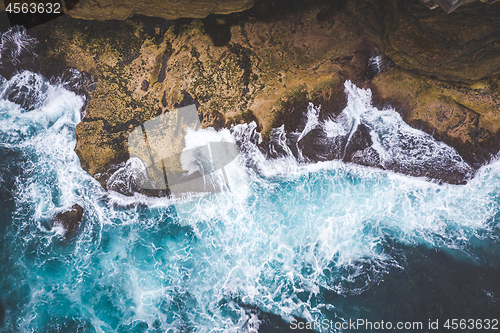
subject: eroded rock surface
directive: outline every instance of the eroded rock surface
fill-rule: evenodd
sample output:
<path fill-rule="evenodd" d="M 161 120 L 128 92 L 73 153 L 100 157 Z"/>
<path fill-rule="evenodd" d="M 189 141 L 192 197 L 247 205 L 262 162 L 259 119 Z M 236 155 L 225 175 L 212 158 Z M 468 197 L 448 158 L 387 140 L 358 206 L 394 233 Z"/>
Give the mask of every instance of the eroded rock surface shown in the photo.
<path fill-rule="evenodd" d="M 155 0 L 151 1 L 131 0 L 79 0 L 77 4 L 67 13 L 73 17 L 85 19 L 107 20 L 114 19 L 122 20 L 129 18 L 135 15 L 144 15 L 165 18 L 165 19 L 192 18 L 203 18 L 211 14 L 227 14 L 242 11 L 250 8 L 254 4 L 254 0 L 189 0 L 185 1 L 167 0 Z"/>
<path fill-rule="evenodd" d="M 401 111 L 404 120 L 411 125 L 432 134 L 436 139 L 441 140 L 456 148 L 467 161 L 477 167 L 492 157 L 499 149 L 498 141 L 500 126 L 500 80 L 496 78 L 486 79 L 472 83 L 462 83 L 442 81 L 396 68 L 381 73 L 375 77 L 372 83 L 379 97 L 378 105 L 392 105 Z"/>
<path fill-rule="evenodd" d="M 242 18 L 220 16 L 214 21 L 193 20 L 186 22 L 170 22 L 161 20 L 153 24 L 148 20 L 100 22 L 77 21 L 67 17 L 53 22 L 35 32 L 36 36 L 45 42 L 41 57 L 45 59 L 61 59 L 60 63 L 91 73 L 99 83 L 88 105 L 85 119 L 77 127 L 78 144 L 76 149 L 85 170 L 98 177 L 111 165 L 127 160 L 127 138 L 130 132 L 141 123 L 179 106 L 196 103 L 204 126 L 220 127 L 256 119 L 264 133 L 268 132 L 276 122 L 294 111 L 302 112 L 299 106 L 287 108 L 299 98 L 302 105 L 308 99 L 314 99 L 328 107 L 341 111 L 343 98 L 342 85 L 347 78 L 363 76 L 371 50 L 377 48 L 379 41 L 364 33 L 362 27 L 356 23 L 348 9 L 324 4 L 286 13 L 263 22 L 248 15 Z M 274 9 L 266 7 L 263 11 L 268 14 Z"/>
<path fill-rule="evenodd" d="M 450 14 L 440 11 L 430 11 L 417 2 L 407 7 L 398 6 L 397 13 L 388 28 L 385 35 L 386 54 L 400 67 L 423 74 L 435 76 L 443 80 L 463 81 L 472 82 L 500 74 L 500 2 L 491 5 L 476 3 L 460 8 Z"/>
<path fill-rule="evenodd" d="M 131 131 L 143 122 L 181 106 L 196 104 L 204 127 L 211 126 L 219 128 L 254 120 L 266 139 L 272 128 L 283 125 L 286 132 L 301 131 L 305 125 L 303 115 L 310 101 L 326 110 L 325 116 L 339 114 L 347 104 L 342 83 L 349 79 L 361 87 L 374 88 L 374 106 L 392 105 L 411 124 L 424 130 L 456 148 L 470 164 L 478 166 L 498 151 L 498 53 L 497 5 L 469 4 L 448 15 L 443 12 L 430 10 L 415 0 L 408 5 L 388 0 L 354 0 L 330 2 L 260 2 L 250 10 L 240 14 L 210 16 L 203 20 L 184 20 L 170 21 L 137 17 L 123 21 L 84 21 L 65 17 L 30 32 L 39 39 L 39 59 L 49 69 L 55 63 L 62 68 L 71 66 L 90 74 L 99 82 L 87 107 L 87 114 L 77 128 L 77 151 L 83 168 L 106 185 L 111 170 L 128 159 L 127 138 Z M 384 62 L 380 67 L 371 65 L 378 54 Z"/>

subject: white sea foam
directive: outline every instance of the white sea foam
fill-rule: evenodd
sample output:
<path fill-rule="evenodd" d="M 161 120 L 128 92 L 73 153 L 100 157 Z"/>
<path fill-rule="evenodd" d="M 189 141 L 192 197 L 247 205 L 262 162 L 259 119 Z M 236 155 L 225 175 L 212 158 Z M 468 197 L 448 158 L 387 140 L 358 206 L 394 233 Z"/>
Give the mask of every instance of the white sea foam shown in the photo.
<path fill-rule="evenodd" d="M 498 210 L 497 194 L 500 189 L 500 161 L 483 167 L 466 186 L 442 185 L 392 172 L 333 161 L 310 164 L 297 161 L 286 144 L 284 128 L 275 131 L 277 159 L 267 159 L 257 146 L 262 141 L 254 123 L 233 126 L 230 139 L 228 131 L 205 130 L 189 138 L 186 145 L 197 146 L 204 140 L 235 140 L 243 153 L 225 168 L 235 186 L 232 190 L 181 199 L 151 198 L 138 194 L 128 197 L 112 192 L 106 194 L 96 181 L 81 169 L 74 149 L 76 141 L 74 132 L 82 102 L 80 97 L 51 86 L 45 104 L 29 113 L 10 102 L 0 101 L 0 145 L 24 152 L 23 173 L 16 181 L 16 211 L 13 218 L 17 233 L 11 245 L 22 253 L 14 258 L 25 270 L 18 275 L 30 281 L 30 298 L 18 314 L 24 321 L 7 327 L 17 326 L 24 331 L 38 331 L 47 324 L 37 313 L 61 313 L 61 304 L 71 304 L 71 312 L 99 332 L 126 330 L 139 323 L 165 331 L 230 332 L 256 332 L 262 324 L 261 318 L 240 306 L 236 300 L 278 315 L 287 320 L 300 316 L 309 320 L 321 319 L 333 307 L 341 313 L 342 304 L 317 304 L 310 300 L 326 289 L 345 295 L 361 293 L 382 278 L 390 268 L 402 266 L 387 248 L 387 237 L 401 243 L 460 250 L 472 256 L 468 240 L 472 238 L 493 238 Z M 342 117 L 333 119 L 339 135 L 349 136 L 359 123 L 367 124 L 387 159 L 417 163 L 428 158 L 441 158 L 440 152 L 450 153 L 449 149 L 404 125 L 390 110 L 380 111 L 370 105 L 368 92 L 347 83 L 346 88 L 349 104 Z M 46 224 L 52 217 L 76 203 L 85 207 L 84 228 L 73 243 L 58 246 L 59 230 Z M 397 140 L 416 137 L 429 154 L 405 155 Z M 127 167 L 141 167 L 136 162 L 130 161 L 113 181 L 128 181 Z"/>
<path fill-rule="evenodd" d="M 185 145 L 184 150 L 188 150 L 202 146 L 207 144 L 211 142 L 222 142 L 235 143 L 235 139 L 231 134 L 229 130 L 225 129 L 218 131 L 212 128 L 210 128 L 195 130 L 188 128 L 186 133 L 185 140 Z"/>
<path fill-rule="evenodd" d="M 222 171 L 219 171 L 213 174 L 214 168 L 214 161 L 213 161 L 211 149 L 209 148 L 210 162 L 208 166 L 203 163 L 199 163 L 199 161 L 191 152 L 195 151 L 196 148 L 202 147 L 210 147 L 210 143 L 217 143 L 222 142 L 235 144 L 235 141 L 229 130 L 225 129 L 218 131 L 212 128 L 194 130 L 188 127 L 184 138 L 185 144 L 180 159 L 181 164 L 183 168 L 188 174 L 192 174 L 194 172 L 199 171 L 204 178 L 208 178 L 207 180 L 217 183 L 225 182 L 222 178 Z"/>
<path fill-rule="evenodd" d="M 319 124 L 319 120 L 318 119 L 319 117 L 320 107 L 316 107 L 311 103 L 309 103 L 307 110 L 307 120 L 306 124 L 297 141 L 298 142 L 307 134 Z"/>
<path fill-rule="evenodd" d="M 373 74 L 377 74 L 384 70 L 386 67 L 387 66 L 381 55 L 375 55 L 369 58 L 368 65 Z"/>
<path fill-rule="evenodd" d="M 347 132 L 344 126 L 339 122 L 337 122 L 331 119 L 329 119 L 324 122 L 323 128 L 326 133 L 328 138 L 341 137 L 347 135 Z"/>
<path fill-rule="evenodd" d="M 33 51 L 33 47 L 36 43 L 36 40 L 28 35 L 27 36 L 26 29 L 22 26 L 14 26 L 2 35 L 0 39 L 0 65 L 1 65 L 8 61 L 15 64 L 19 64 L 21 56 L 36 57 L 36 55 Z"/>

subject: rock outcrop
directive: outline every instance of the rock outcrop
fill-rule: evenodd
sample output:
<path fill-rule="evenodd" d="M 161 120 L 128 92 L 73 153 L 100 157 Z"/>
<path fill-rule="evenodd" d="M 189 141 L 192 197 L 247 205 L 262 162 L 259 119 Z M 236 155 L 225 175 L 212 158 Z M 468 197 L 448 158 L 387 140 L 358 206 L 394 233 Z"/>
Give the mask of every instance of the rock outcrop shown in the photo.
<path fill-rule="evenodd" d="M 167 19 L 190 18 L 204 18 L 211 14 L 226 14 L 243 11 L 252 7 L 256 0 L 185 0 L 181 1 L 175 0 L 63 0 L 61 11 L 75 18 L 90 20 L 123 20 L 131 17 L 135 15 L 143 15 Z M 6 7 L 4 1 L 0 1 L 0 12 L 6 11 Z M 47 1 L 34 0 L 29 3 L 40 3 L 45 4 Z"/>
<path fill-rule="evenodd" d="M 70 237 L 74 235 L 81 224 L 84 210 L 79 204 L 74 204 L 68 211 L 61 213 L 57 214 L 53 219 L 53 227 L 62 227 L 64 230 L 64 237 L 66 238 Z"/>
<path fill-rule="evenodd" d="M 141 123 L 181 106 L 197 104 L 203 126 L 227 127 L 233 124 L 255 120 L 266 138 L 272 128 L 284 124 L 287 132 L 300 129 L 302 116 L 310 100 L 332 114 L 337 114 L 347 105 L 342 86 L 348 78 L 360 86 L 373 88 L 375 106 L 393 105 L 409 123 L 422 129 L 456 148 L 470 164 L 478 166 L 498 151 L 499 107 L 498 11 L 500 3 L 489 5 L 475 3 L 461 7 L 450 14 L 430 10 L 415 0 L 409 4 L 388 0 L 318 1 L 313 2 L 285 1 L 259 2 L 249 11 L 227 15 L 212 15 L 202 20 L 167 20 L 136 17 L 125 21 L 85 21 L 64 17 L 29 32 L 39 40 L 38 59 L 47 68 L 71 66 L 91 74 L 99 83 L 87 107 L 87 114 L 77 128 L 77 152 L 83 167 L 104 185 L 116 166 L 128 159 L 127 139 L 130 132 Z M 373 63 L 377 54 L 386 62 L 382 65 Z"/>
<path fill-rule="evenodd" d="M 167 19 L 190 18 L 204 18 L 210 14 L 226 14 L 243 11 L 253 6 L 255 0 L 189 0 L 185 1 L 169 0 L 155 0 L 151 1 L 137 0 L 79 0 L 67 13 L 75 18 L 98 20 L 107 20 L 114 19 L 123 20 L 131 17 L 134 15 L 143 15 Z"/>
<path fill-rule="evenodd" d="M 155 0 L 151 1 L 135 0 L 63 0 L 63 9 L 65 13 L 75 18 L 79 18 L 89 20 L 110 20 L 114 19 L 123 20 L 131 17 L 135 15 L 144 15 L 154 17 L 160 17 L 166 19 L 191 18 L 204 18 L 211 14 L 226 14 L 243 11 L 252 7 L 256 0 L 185 0 L 181 1 L 175 0 Z M 431 9 L 440 8 L 447 13 L 451 13 L 459 7 L 477 1 L 490 4 L 499 0 L 420 0 L 421 3 Z M 0 12 L 5 11 L 5 6 L 4 2 L 0 2 Z M 45 3 L 42 1 L 34 0 L 35 3 Z"/>
<path fill-rule="evenodd" d="M 349 9 L 326 3 L 318 6 L 291 9 L 283 14 L 273 14 L 272 20 L 265 17 L 277 9 L 265 4 L 260 13 L 254 12 L 242 18 L 235 16 L 218 16 L 213 19 L 178 22 L 139 20 L 100 22 L 79 21 L 66 17 L 39 28 L 32 29 L 32 34 L 46 43 L 40 43 L 40 60 L 61 59 L 57 62 L 90 73 L 99 83 L 88 105 L 86 116 L 77 128 L 78 143 L 76 149 L 83 167 L 104 184 L 108 167 L 128 159 L 127 139 L 130 132 L 141 123 L 179 106 L 196 103 L 202 118 L 202 126 L 221 127 L 256 119 L 265 134 L 292 110 L 288 106 L 302 99 L 294 110 L 302 112 L 299 106 L 311 99 L 340 111 L 344 100 L 342 85 L 346 79 L 363 76 L 372 50 L 380 46 L 380 41 L 365 33 L 352 17 Z"/>
<path fill-rule="evenodd" d="M 385 52 L 398 67 L 446 80 L 472 82 L 488 77 L 498 76 L 500 72 L 500 3 L 489 5 L 476 3 L 458 9 L 451 14 L 447 14 L 441 11 L 430 11 L 416 2 L 406 7 L 398 6 L 396 14 L 387 29 L 384 41 L 386 47 Z"/>
<path fill-rule="evenodd" d="M 439 7 L 445 11 L 445 12 L 450 13 L 459 7 L 466 4 L 471 3 L 478 0 L 421 0 L 420 1 L 430 9 L 434 9 Z M 484 3 L 492 3 L 498 1 L 496 0 L 479 0 L 480 1 Z"/>
<path fill-rule="evenodd" d="M 500 80 L 496 78 L 485 79 L 472 83 L 463 83 L 442 81 L 428 76 L 417 74 L 398 68 L 392 68 L 375 77 L 372 84 L 378 98 L 377 105 L 391 105 L 401 112 L 404 120 L 411 125 L 432 134 L 435 138 L 456 148 L 463 157 L 474 166 L 478 167 L 490 158 L 499 150 L 500 120 Z"/>

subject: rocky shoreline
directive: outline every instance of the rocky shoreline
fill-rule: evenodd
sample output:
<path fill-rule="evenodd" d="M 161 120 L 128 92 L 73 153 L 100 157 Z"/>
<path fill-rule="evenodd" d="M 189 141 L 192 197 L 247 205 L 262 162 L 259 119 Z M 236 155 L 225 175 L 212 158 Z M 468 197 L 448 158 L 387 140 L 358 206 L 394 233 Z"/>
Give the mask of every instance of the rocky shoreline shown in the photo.
<path fill-rule="evenodd" d="M 272 129 L 284 125 L 287 133 L 303 131 L 305 112 L 310 101 L 325 110 L 321 117 L 338 115 L 347 104 L 343 86 L 346 79 L 373 91 L 373 105 L 381 109 L 389 105 L 395 108 L 406 122 L 453 147 L 475 169 L 487 162 L 498 152 L 500 144 L 500 4 L 474 3 L 462 6 L 451 13 L 431 10 L 417 1 L 361 0 L 331 2 L 318 0 L 305 3 L 298 1 L 257 2 L 250 10 L 226 15 L 210 15 L 204 19 L 181 19 L 172 21 L 136 16 L 126 20 L 86 21 L 66 16 L 29 30 L 29 35 L 37 39 L 36 57 L 27 67 L 48 77 L 59 77 L 71 67 L 84 74 L 67 81 L 89 97 L 85 118 L 77 127 L 77 152 L 83 168 L 105 186 L 110 170 L 128 159 L 127 135 L 141 123 L 178 107 L 196 103 L 204 127 L 220 128 L 255 120 L 266 142 Z M 463 180 L 441 179 L 446 182 L 463 184 Z M 0 73 L 5 78 L 13 73 Z"/>

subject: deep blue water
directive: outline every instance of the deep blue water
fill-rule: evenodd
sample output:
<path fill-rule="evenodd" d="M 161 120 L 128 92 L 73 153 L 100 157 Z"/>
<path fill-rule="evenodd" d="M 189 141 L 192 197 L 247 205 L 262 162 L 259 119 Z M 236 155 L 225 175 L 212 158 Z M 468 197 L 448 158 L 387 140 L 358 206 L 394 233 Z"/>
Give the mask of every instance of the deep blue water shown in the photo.
<path fill-rule="evenodd" d="M 273 160 L 265 159 L 248 137 L 254 126 L 249 124 L 220 132 L 220 136 L 233 135 L 242 145 L 242 153 L 227 169 L 232 191 L 180 199 L 150 198 L 137 194 L 130 198 L 104 189 L 82 169 L 74 150 L 76 142 L 74 129 L 80 120 L 82 98 L 29 72 L 24 72 L 7 81 L 0 77 L 0 266 L 0 332 L 257 332 L 286 331 L 295 320 L 317 322 L 326 319 L 336 322 L 360 319 L 375 321 L 419 321 L 500 317 L 499 227 L 500 161 L 484 166 L 467 185 L 451 185 L 336 161 L 313 164 L 299 161 L 290 154 Z M 346 83 L 349 104 L 341 117 L 323 125 L 330 135 L 348 135 L 362 121 L 372 125 L 375 142 L 387 161 L 396 161 L 402 165 L 427 165 L 447 163 L 458 170 L 469 170 L 454 150 L 405 125 L 394 110 L 377 110 L 371 106 L 369 92 Z M 75 204 L 81 205 L 85 210 L 81 229 L 72 237 L 64 237 L 61 228 L 52 226 L 53 216 L 68 209 Z M 6 99 L 5 90 L 26 85 L 36 90 L 34 107 L 29 111 Z M 404 148 L 409 136 L 418 144 L 412 148 Z M 314 108 L 310 108 L 310 124 L 315 125 Z"/>

